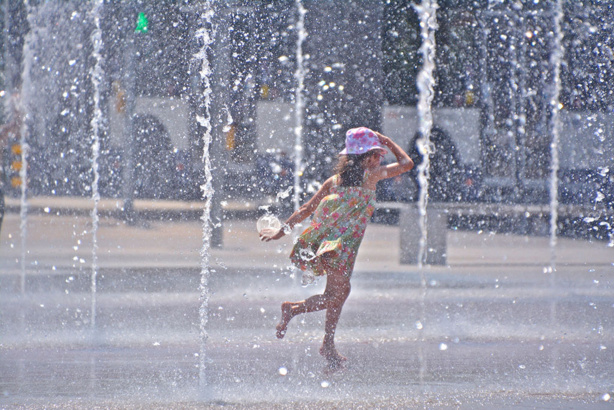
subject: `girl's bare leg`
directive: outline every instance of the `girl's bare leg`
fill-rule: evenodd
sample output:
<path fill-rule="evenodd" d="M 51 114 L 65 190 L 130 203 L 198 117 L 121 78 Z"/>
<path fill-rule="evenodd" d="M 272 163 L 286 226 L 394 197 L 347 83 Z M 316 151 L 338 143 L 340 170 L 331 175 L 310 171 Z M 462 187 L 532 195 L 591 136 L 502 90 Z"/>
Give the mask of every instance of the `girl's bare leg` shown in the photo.
<path fill-rule="evenodd" d="M 285 335 L 288 324 L 293 317 L 299 314 L 328 309 L 331 300 L 335 293 L 335 291 L 329 284 L 331 283 L 330 276 L 332 275 L 327 275 L 327 284 L 324 293 L 320 295 L 315 295 L 303 301 L 297 302 L 283 302 L 281 308 L 281 317 L 280 321 L 276 327 L 277 332 L 276 334 L 277 338 L 282 339 Z M 331 264 L 329 258 L 323 257 L 322 262 L 326 271 L 334 272 L 335 270 Z"/>
<path fill-rule="evenodd" d="M 325 357 L 331 367 L 337 368 L 346 358 L 339 354 L 336 349 L 334 342 L 334 338 L 336 329 L 343 306 L 351 291 L 350 278 L 344 275 L 344 270 L 334 269 L 328 269 L 326 288 L 323 294 L 313 296 L 303 301 L 297 302 L 284 302 L 281 307 L 282 313 L 280 322 L 277 326 L 277 337 L 281 339 L 285 336 L 288 324 L 293 317 L 299 314 L 327 309 L 326 313 L 325 334 L 322 346 L 320 349 L 320 354 Z"/>
<path fill-rule="evenodd" d="M 325 293 L 321 295 L 315 295 L 303 301 L 297 302 L 283 302 L 281 308 L 281 319 L 279 323 L 276 327 L 277 333 L 277 338 L 282 339 L 285 335 L 288 324 L 293 317 L 299 314 L 322 310 L 327 308 L 328 304 L 328 299 Z"/>
<path fill-rule="evenodd" d="M 343 306 L 351 290 L 350 279 L 343 274 L 343 271 L 337 271 L 327 276 L 327 286 L 325 295 L 328 290 L 331 297 L 326 313 L 325 334 L 322 346 L 320 350 L 321 355 L 326 358 L 330 366 L 335 367 L 339 366 L 346 358 L 339 354 L 336 349 L 334 342 L 334 338 L 336 329 Z"/>

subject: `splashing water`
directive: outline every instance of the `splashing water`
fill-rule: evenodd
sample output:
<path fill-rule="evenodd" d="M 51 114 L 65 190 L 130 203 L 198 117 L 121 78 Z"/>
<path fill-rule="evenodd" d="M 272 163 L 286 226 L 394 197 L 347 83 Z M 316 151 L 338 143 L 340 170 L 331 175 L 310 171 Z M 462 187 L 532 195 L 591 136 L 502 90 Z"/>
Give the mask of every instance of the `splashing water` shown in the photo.
<path fill-rule="evenodd" d="M 211 172 L 210 147 L 212 140 L 211 106 L 212 90 L 210 77 L 212 72 L 208 56 L 213 40 L 212 20 L 214 15 L 213 6 L 207 1 L 200 17 L 200 28 L 196 33 L 196 37 L 202 44 L 201 48 L 194 56 L 195 60 L 201 64 L 199 72 L 203 87 L 201 106 L 204 115 L 197 117 L 198 124 L 204 129 L 203 138 L 203 152 L 202 159 L 204 164 L 205 182 L 201 187 L 204 204 L 203 213 L 201 217 L 203 237 L 203 243 L 200 252 L 201 263 L 200 300 L 199 314 L 200 324 L 199 382 L 201 386 L 207 386 L 206 373 L 206 344 L 208 337 L 207 331 L 209 294 L 209 252 L 211 245 L 212 228 L 211 223 L 211 213 L 212 201 L 214 193 L 212 173 Z"/>
<path fill-rule="evenodd" d="M 435 53 L 435 32 L 437 28 L 436 15 L 437 1 L 424 0 L 420 6 L 415 6 L 421 21 L 421 32 L 422 44 L 420 50 L 423 57 L 423 64 L 417 79 L 417 85 L 419 92 L 419 99 L 417 107 L 419 122 L 420 137 L 417 142 L 418 149 L 423 159 L 418 168 L 418 180 L 420 188 L 418 204 L 419 208 L 421 237 L 418 258 L 418 266 L 421 267 L 426 260 L 427 232 L 427 214 L 430 160 L 430 135 L 433 122 L 431 106 L 434 95 L 434 85 L 435 81 L 433 76 Z"/>
<path fill-rule="evenodd" d="M 316 254 L 310 249 L 309 248 L 299 249 L 299 256 L 302 260 L 306 261 L 310 261 L 316 258 Z"/>
<path fill-rule="evenodd" d="M 284 199 L 291 195 L 292 190 L 293 192 L 294 187 L 289 187 L 285 190 L 281 191 L 276 194 L 276 201 L 278 202 L 281 200 L 279 199 Z"/>
<path fill-rule="evenodd" d="M 417 107 L 419 122 L 420 137 L 417 142 L 418 149 L 423 159 L 418 168 L 418 179 L 420 187 L 418 204 L 419 208 L 421 237 L 419 242 L 418 265 L 420 271 L 421 281 L 420 324 L 425 324 L 426 279 L 422 266 L 426 259 L 427 235 L 427 213 L 430 159 L 430 135 L 433 123 L 431 106 L 434 95 L 434 80 L 433 73 L 435 66 L 435 32 L 437 28 L 436 13 L 438 6 L 436 0 L 423 0 L 420 6 L 415 6 L 420 17 L 421 34 L 422 42 L 420 50 L 423 58 L 423 64 L 417 79 L 417 87 L 419 91 L 419 99 Z M 427 366 L 423 348 L 425 341 L 423 330 L 419 350 L 419 356 L 420 368 L 419 372 L 420 386 L 423 387 Z"/>
<path fill-rule="evenodd" d="M 553 75 L 552 96 L 550 101 L 551 109 L 551 120 L 552 140 L 550 145 L 551 151 L 550 199 L 550 238 L 549 242 L 550 252 L 550 264 L 547 270 L 550 277 L 550 284 L 551 288 L 555 288 L 556 274 L 556 257 L 557 235 L 558 213 L 558 181 L 559 159 L 560 125 L 560 105 L 559 98 L 561 90 L 561 83 L 560 74 L 563 55 L 563 33 L 561 28 L 561 24 L 563 17 L 563 11 L 562 0 L 557 0 L 555 7 L 554 18 L 554 43 L 551 58 L 551 65 L 554 71 Z M 551 303 L 550 308 L 550 320 L 552 324 L 556 323 L 557 309 L 557 302 L 555 298 Z M 553 356 L 551 368 L 556 370 L 557 364 L 557 359 Z"/>
<path fill-rule="evenodd" d="M 296 53 L 297 65 L 295 73 L 295 78 L 297 82 L 297 86 L 295 92 L 295 107 L 294 111 L 295 117 L 295 126 L 294 130 L 295 136 L 294 155 L 295 153 L 294 174 L 294 196 L 293 194 L 294 209 L 297 210 L 300 206 L 300 182 L 302 162 L 302 153 L 303 149 L 302 142 L 302 136 L 304 109 L 305 104 L 303 95 L 305 86 L 304 85 L 305 74 L 304 59 L 302 47 L 307 34 L 304 25 L 304 18 L 307 10 L 303 7 L 302 0 L 296 0 L 296 6 L 298 11 L 297 34 Z"/>
<path fill-rule="evenodd" d="M 518 38 L 518 32 L 525 33 L 525 18 L 516 15 L 511 21 L 512 25 L 511 33 L 509 37 L 509 48 L 511 68 L 512 75 L 510 75 L 510 89 L 513 90 L 512 103 L 515 108 L 510 122 L 514 125 L 515 143 L 516 147 L 515 164 L 515 187 L 516 197 L 520 197 L 525 188 L 524 187 L 527 154 L 526 145 L 526 97 L 525 93 L 519 93 L 518 90 L 526 90 L 526 67 L 527 65 L 525 60 L 526 52 L 526 43 L 520 38 Z M 527 223 L 526 217 L 523 223 Z M 513 29 L 517 27 L 521 30 Z"/>
<path fill-rule="evenodd" d="M 226 113 L 226 123 L 224 127 L 223 128 L 223 132 L 226 133 L 230 131 L 234 122 L 234 120 L 230 111 L 227 104 L 224 104 L 224 109 Z"/>
<path fill-rule="evenodd" d="M 258 219 L 257 224 L 257 232 L 264 234 L 274 234 L 278 232 L 282 227 L 281 223 L 278 218 L 271 214 L 267 214 Z"/>
<path fill-rule="evenodd" d="M 21 168 L 19 171 L 19 176 L 21 183 L 20 212 L 21 254 L 21 269 L 20 284 L 21 292 L 25 293 L 26 263 L 27 225 L 28 207 L 27 194 L 28 188 L 27 184 L 28 178 L 28 162 L 29 146 L 27 136 L 28 132 L 29 110 L 30 95 L 32 90 L 32 82 L 31 75 L 32 65 L 34 58 L 34 52 L 33 48 L 36 41 L 37 35 L 35 31 L 36 24 L 34 14 L 28 0 L 24 0 L 24 5 L 27 12 L 27 18 L 30 28 L 24 39 L 23 52 L 22 88 L 21 93 L 21 106 L 19 111 L 23 113 L 23 118 L 20 133 L 21 159 Z"/>
<path fill-rule="evenodd" d="M 94 91 L 93 95 L 94 107 L 93 117 L 91 121 L 92 143 L 92 159 L 91 157 L 93 175 L 92 190 L 92 197 L 94 204 L 92 211 L 92 261 L 91 284 L 91 328 L 95 330 L 96 322 L 96 298 L 97 276 L 97 252 L 98 248 L 97 235 L 99 221 L 98 208 L 100 197 L 98 186 L 99 180 L 99 168 L 100 140 L 99 133 L 102 122 L 102 113 L 100 105 L 100 90 L 103 77 L 102 62 L 102 57 L 101 53 L 103 44 L 102 39 L 102 32 L 100 26 L 100 17 L 103 4 L 103 0 L 97 0 L 94 5 L 92 11 L 92 15 L 95 26 L 90 39 L 93 46 L 93 50 L 92 55 L 95 61 L 95 65 L 91 71 L 91 79 Z"/>
<path fill-rule="evenodd" d="M 551 151 L 550 199 L 550 271 L 554 272 L 556 261 L 557 230 L 558 216 L 558 183 L 560 128 L 560 105 L 559 98 L 561 90 L 561 81 L 560 76 L 562 59 L 564 51 L 562 43 L 563 39 L 563 33 L 561 28 L 561 24 L 563 17 L 563 11 L 562 0 L 557 0 L 554 19 L 554 44 L 551 56 L 551 64 L 554 70 L 553 81 L 553 90 L 550 102 L 552 113 L 551 119 L 552 141 L 550 145 Z M 554 278 L 552 275 L 551 279 L 553 282 Z"/>

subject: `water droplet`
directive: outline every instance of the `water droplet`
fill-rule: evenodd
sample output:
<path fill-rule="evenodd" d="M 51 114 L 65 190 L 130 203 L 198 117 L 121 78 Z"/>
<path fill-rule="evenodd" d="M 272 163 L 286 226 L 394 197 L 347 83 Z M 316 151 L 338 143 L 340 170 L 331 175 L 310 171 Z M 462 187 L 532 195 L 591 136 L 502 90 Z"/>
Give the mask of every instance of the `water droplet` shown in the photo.
<path fill-rule="evenodd" d="M 314 274 L 310 271 L 304 271 L 302 275 L 301 282 L 302 286 L 307 286 L 314 283 L 315 282 L 315 278 Z"/>
<path fill-rule="evenodd" d="M 314 252 L 310 249 L 301 249 L 300 248 L 299 253 L 300 258 L 306 261 L 308 261 L 313 260 L 316 256 Z"/>
<path fill-rule="evenodd" d="M 603 193 L 599 192 L 598 191 L 595 199 L 595 202 L 599 202 L 603 201 L 604 198 L 605 200 L 605 195 Z"/>
<path fill-rule="evenodd" d="M 606 393 L 602 396 L 602 400 L 607 402 L 608 401 L 609 401 L 611 397 L 610 394 Z"/>
<path fill-rule="evenodd" d="M 444 351 L 448 349 L 448 345 L 445 343 L 440 343 L 439 348 L 440 351 Z"/>
<path fill-rule="evenodd" d="M 423 325 L 420 321 L 416 321 L 415 325 L 416 329 L 421 330 L 423 329 Z"/>
<path fill-rule="evenodd" d="M 282 366 L 283 367 L 280 367 L 278 371 L 281 376 L 286 376 L 288 374 L 288 370 L 287 368 Z"/>
<path fill-rule="evenodd" d="M 329 382 L 325 380 L 321 382 L 321 387 L 324 388 L 328 388 L 330 386 L 330 382 Z"/>

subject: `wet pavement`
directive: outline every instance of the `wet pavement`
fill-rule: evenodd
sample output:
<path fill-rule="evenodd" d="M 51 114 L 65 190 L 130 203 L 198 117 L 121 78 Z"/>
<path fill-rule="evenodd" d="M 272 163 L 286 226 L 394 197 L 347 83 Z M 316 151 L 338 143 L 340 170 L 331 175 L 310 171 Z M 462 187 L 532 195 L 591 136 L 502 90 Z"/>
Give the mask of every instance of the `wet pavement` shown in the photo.
<path fill-rule="evenodd" d="M 323 312 L 295 318 L 284 340 L 274 339 L 280 301 L 304 298 L 323 289 L 322 281 L 306 287 L 287 268 L 291 237 L 267 245 L 258 241 L 253 219 L 225 221 L 223 247 L 210 249 L 209 312 L 205 335 L 199 329 L 202 228 L 197 220 L 145 221 L 129 226 L 111 214 L 102 217 L 97 232 L 96 327 L 91 327 L 92 223 L 87 214 L 57 215 L 54 207 L 48 211 L 30 215 L 27 220 L 25 272 L 21 265 L 21 232 L 19 214 L 7 213 L 0 236 L 0 408 L 143 408 L 477 408 L 612 408 L 614 391 L 614 250 L 605 242 L 558 238 L 556 272 L 546 272 L 550 257 L 548 238 L 459 231 L 448 231 L 448 266 L 428 266 L 423 269 L 399 263 L 399 227 L 373 224 L 368 227 L 352 281 L 353 289 L 342 314 L 337 335 L 338 350 L 349 358 L 344 370 L 329 372 L 318 352 L 323 334 Z M 206 354 L 205 369 L 199 367 L 202 348 Z"/>

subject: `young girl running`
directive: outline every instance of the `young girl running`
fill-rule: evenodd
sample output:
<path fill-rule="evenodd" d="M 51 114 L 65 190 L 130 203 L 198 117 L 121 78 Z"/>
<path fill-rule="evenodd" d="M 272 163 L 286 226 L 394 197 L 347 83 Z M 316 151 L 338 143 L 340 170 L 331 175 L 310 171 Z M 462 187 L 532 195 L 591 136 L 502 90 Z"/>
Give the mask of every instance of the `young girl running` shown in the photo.
<path fill-rule="evenodd" d="M 283 302 L 281 306 L 281 319 L 276 328 L 279 340 L 284 337 L 289 322 L 295 315 L 326 309 L 325 336 L 320 352 L 326 359 L 331 367 L 336 367 L 346 360 L 335 348 L 334 335 L 342 308 L 351 290 L 350 281 L 358 249 L 361 243 L 367 223 L 375 210 L 375 190 L 378 181 L 397 176 L 412 169 L 414 164 L 406 152 L 388 137 L 364 127 L 347 130 L 345 149 L 341 152 L 334 176 L 326 180 L 317 193 L 289 217 L 282 229 L 275 233 L 262 232 L 259 237 L 264 241 L 276 240 L 286 235 L 284 231 L 290 229 L 313 214 L 312 222 L 296 241 L 290 256 L 291 261 L 302 270 L 311 269 L 316 276 L 327 275 L 325 293 L 297 302 Z M 397 162 L 387 165 L 381 165 L 381 160 L 388 148 L 395 155 Z"/>

